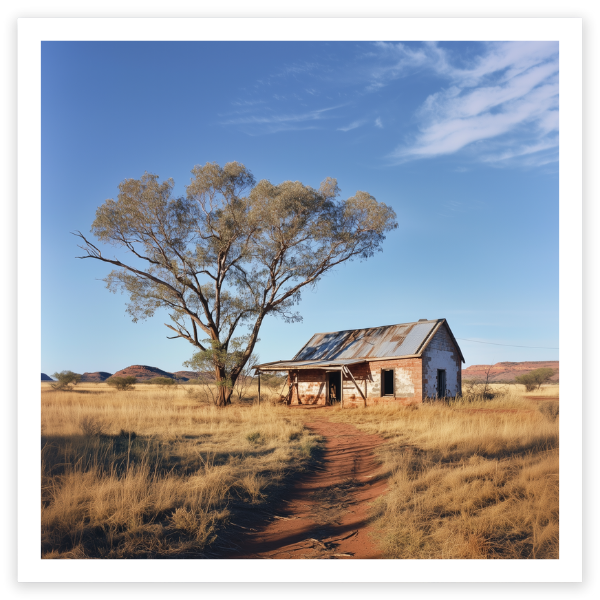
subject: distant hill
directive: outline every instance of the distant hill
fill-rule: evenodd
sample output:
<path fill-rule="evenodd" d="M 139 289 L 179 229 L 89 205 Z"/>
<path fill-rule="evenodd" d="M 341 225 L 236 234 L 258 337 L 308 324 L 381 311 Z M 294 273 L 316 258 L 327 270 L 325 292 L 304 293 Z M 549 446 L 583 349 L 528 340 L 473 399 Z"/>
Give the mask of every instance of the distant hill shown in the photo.
<path fill-rule="evenodd" d="M 490 382 L 512 382 L 516 376 L 522 375 L 538 368 L 551 368 L 555 370 L 555 373 L 550 380 L 550 384 L 559 382 L 559 361 L 525 361 L 523 362 L 501 362 L 493 365 L 490 372 Z M 462 370 L 462 377 L 463 381 L 485 379 L 487 370 L 490 365 L 474 365 Z"/>
<path fill-rule="evenodd" d="M 54 381 L 54 379 L 53 379 L 44 373 L 41 373 L 41 381 Z"/>
<path fill-rule="evenodd" d="M 98 372 L 88 373 L 89 372 L 83 373 L 81 381 L 84 382 L 93 382 L 97 383 L 102 382 L 112 376 L 112 374 L 107 372 L 102 372 Z"/>
<path fill-rule="evenodd" d="M 112 374 L 107 372 L 87 372 L 82 375 L 81 381 L 85 383 L 99 383 L 105 381 L 112 376 L 121 377 L 133 376 L 140 382 L 147 381 L 156 377 L 166 377 L 183 381 L 197 380 L 200 376 L 204 381 L 214 381 L 215 377 L 214 373 L 210 372 L 204 372 L 200 375 L 193 371 L 178 371 L 173 373 L 165 371 L 159 368 L 145 365 L 131 365 Z M 42 381 L 55 381 L 46 375 L 42 373 Z"/>
<path fill-rule="evenodd" d="M 162 370 L 156 367 L 141 365 L 132 365 L 114 373 L 114 377 L 124 377 L 133 376 L 139 381 L 145 381 L 157 377 L 168 377 L 174 379 L 176 375 Z"/>
<path fill-rule="evenodd" d="M 178 371 L 173 373 L 174 377 L 181 380 L 186 381 L 198 379 L 200 375 L 194 371 Z M 214 380 L 215 378 L 214 373 L 206 372 L 202 372 L 202 379 L 207 380 Z"/>

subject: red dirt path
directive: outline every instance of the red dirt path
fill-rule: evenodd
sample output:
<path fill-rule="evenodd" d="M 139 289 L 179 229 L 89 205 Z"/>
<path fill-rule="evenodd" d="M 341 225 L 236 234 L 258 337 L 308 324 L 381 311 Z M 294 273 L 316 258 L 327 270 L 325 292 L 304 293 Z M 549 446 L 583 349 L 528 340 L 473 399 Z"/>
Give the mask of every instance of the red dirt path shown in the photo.
<path fill-rule="evenodd" d="M 329 422 L 326 418 L 326 411 L 315 411 L 315 419 L 305 425 L 324 438 L 324 453 L 317 469 L 298 480 L 289 494 L 278 507 L 277 514 L 267 525 L 241 539 L 236 540 L 241 550 L 227 558 L 264 559 L 306 559 L 383 558 L 371 537 L 368 516 L 368 504 L 385 491 L 386 486 L 385 479 L 375 477 L 380 467 L 373 455 L 373 449 L 384 441 L 379 436 L 364 434 L 351 424 Z"/>

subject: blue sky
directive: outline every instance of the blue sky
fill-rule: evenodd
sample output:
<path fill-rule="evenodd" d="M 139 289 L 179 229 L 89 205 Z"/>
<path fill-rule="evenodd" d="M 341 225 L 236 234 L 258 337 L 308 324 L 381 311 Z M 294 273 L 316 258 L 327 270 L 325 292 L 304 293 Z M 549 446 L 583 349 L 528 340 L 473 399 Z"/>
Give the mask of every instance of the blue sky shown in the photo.
<path fill-rule="evenodd" d="M 184 194 L 194 164 L 243 162 L 258 180 L 298 180 L 316 188 L 325 177 L 335 177 L 345 198 L 363 189 L 395 209 L 400 227 L 389 234 L 382 251 L 369 261 L 348 263 L 328 275 L 314 291 L 305 291 L 300 309 L 305 321 L 288 325 L 272 317 L 264 325 L 258 350 L 262 361 L 291 358 L 313 333 L 446 317 L 456 336 L 486 343 L 459 340 L 468 365 L 501 361 L 558 360 L 558 350 L 514 347 L 523 346 L 558 348 L 558 44 L 553 42 L 441 43 L 264 42 L 146 43 L 43 42 L 42 47 L 42 370 L 49 374 L 59 370 L 114 372 L 131 364 L 146 364 L 174 372 L 194 351 L 184 340 L 167 340 L 166 315 L 134 324 L 125 313 L 126 297 L 109 293 L 101 280 L 111 269 L 101 262 L 75 259 L 80 252 L 70 230 L 88 233 L 98 205 L 117 195 L 117 185 L 126 178 L 138 178 L 146 171 L 176 180 L 175 194 Z"/>

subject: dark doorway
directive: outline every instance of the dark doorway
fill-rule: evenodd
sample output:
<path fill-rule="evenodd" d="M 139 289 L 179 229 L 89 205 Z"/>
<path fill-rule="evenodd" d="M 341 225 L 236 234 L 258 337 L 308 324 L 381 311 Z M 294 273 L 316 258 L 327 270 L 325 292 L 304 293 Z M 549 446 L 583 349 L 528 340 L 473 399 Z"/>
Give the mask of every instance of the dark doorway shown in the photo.
<path fill-rule="evenodd" d="M 340 402 L 341 378 L 341 372 L 328 372 L 328 404 L 332 405 Z"/>
<path fill-rule="evenodd" d="M 438 369 L 437 374 L 437 395 L 441 398 L 446 397 L 446 370 L 442 370 Z"/>
<path fill-rule="evenodd" d="M 394 396 L 394 370 L 382 370 L 382 390 L 384 396 Z"/>

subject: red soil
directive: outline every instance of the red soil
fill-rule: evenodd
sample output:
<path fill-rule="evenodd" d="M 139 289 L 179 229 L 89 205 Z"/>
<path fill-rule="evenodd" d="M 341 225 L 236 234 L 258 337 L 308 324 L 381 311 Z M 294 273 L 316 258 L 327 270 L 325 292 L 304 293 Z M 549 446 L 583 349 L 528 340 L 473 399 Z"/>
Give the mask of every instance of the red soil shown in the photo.
<path fill-rule="evenodd" d="M 325 439 L 323 456 L 317 468 L 311 473 L 299 479 L 289 494 L 285 496 L 272 520 L 265 526 L 237 541 L 241 550 L 227 558 L 241 558 L 292 559 L 383 558 L 373 539 L 368 517 L 369 503 L 386 490 L 385 479 L 375 477 L 379 468 L 372 451 L 384 441 L 378 435 L 366 435 L 350 424 L 334 423 L 327 420 L 325 412 L 319 411 L 307 427 Z"/>

